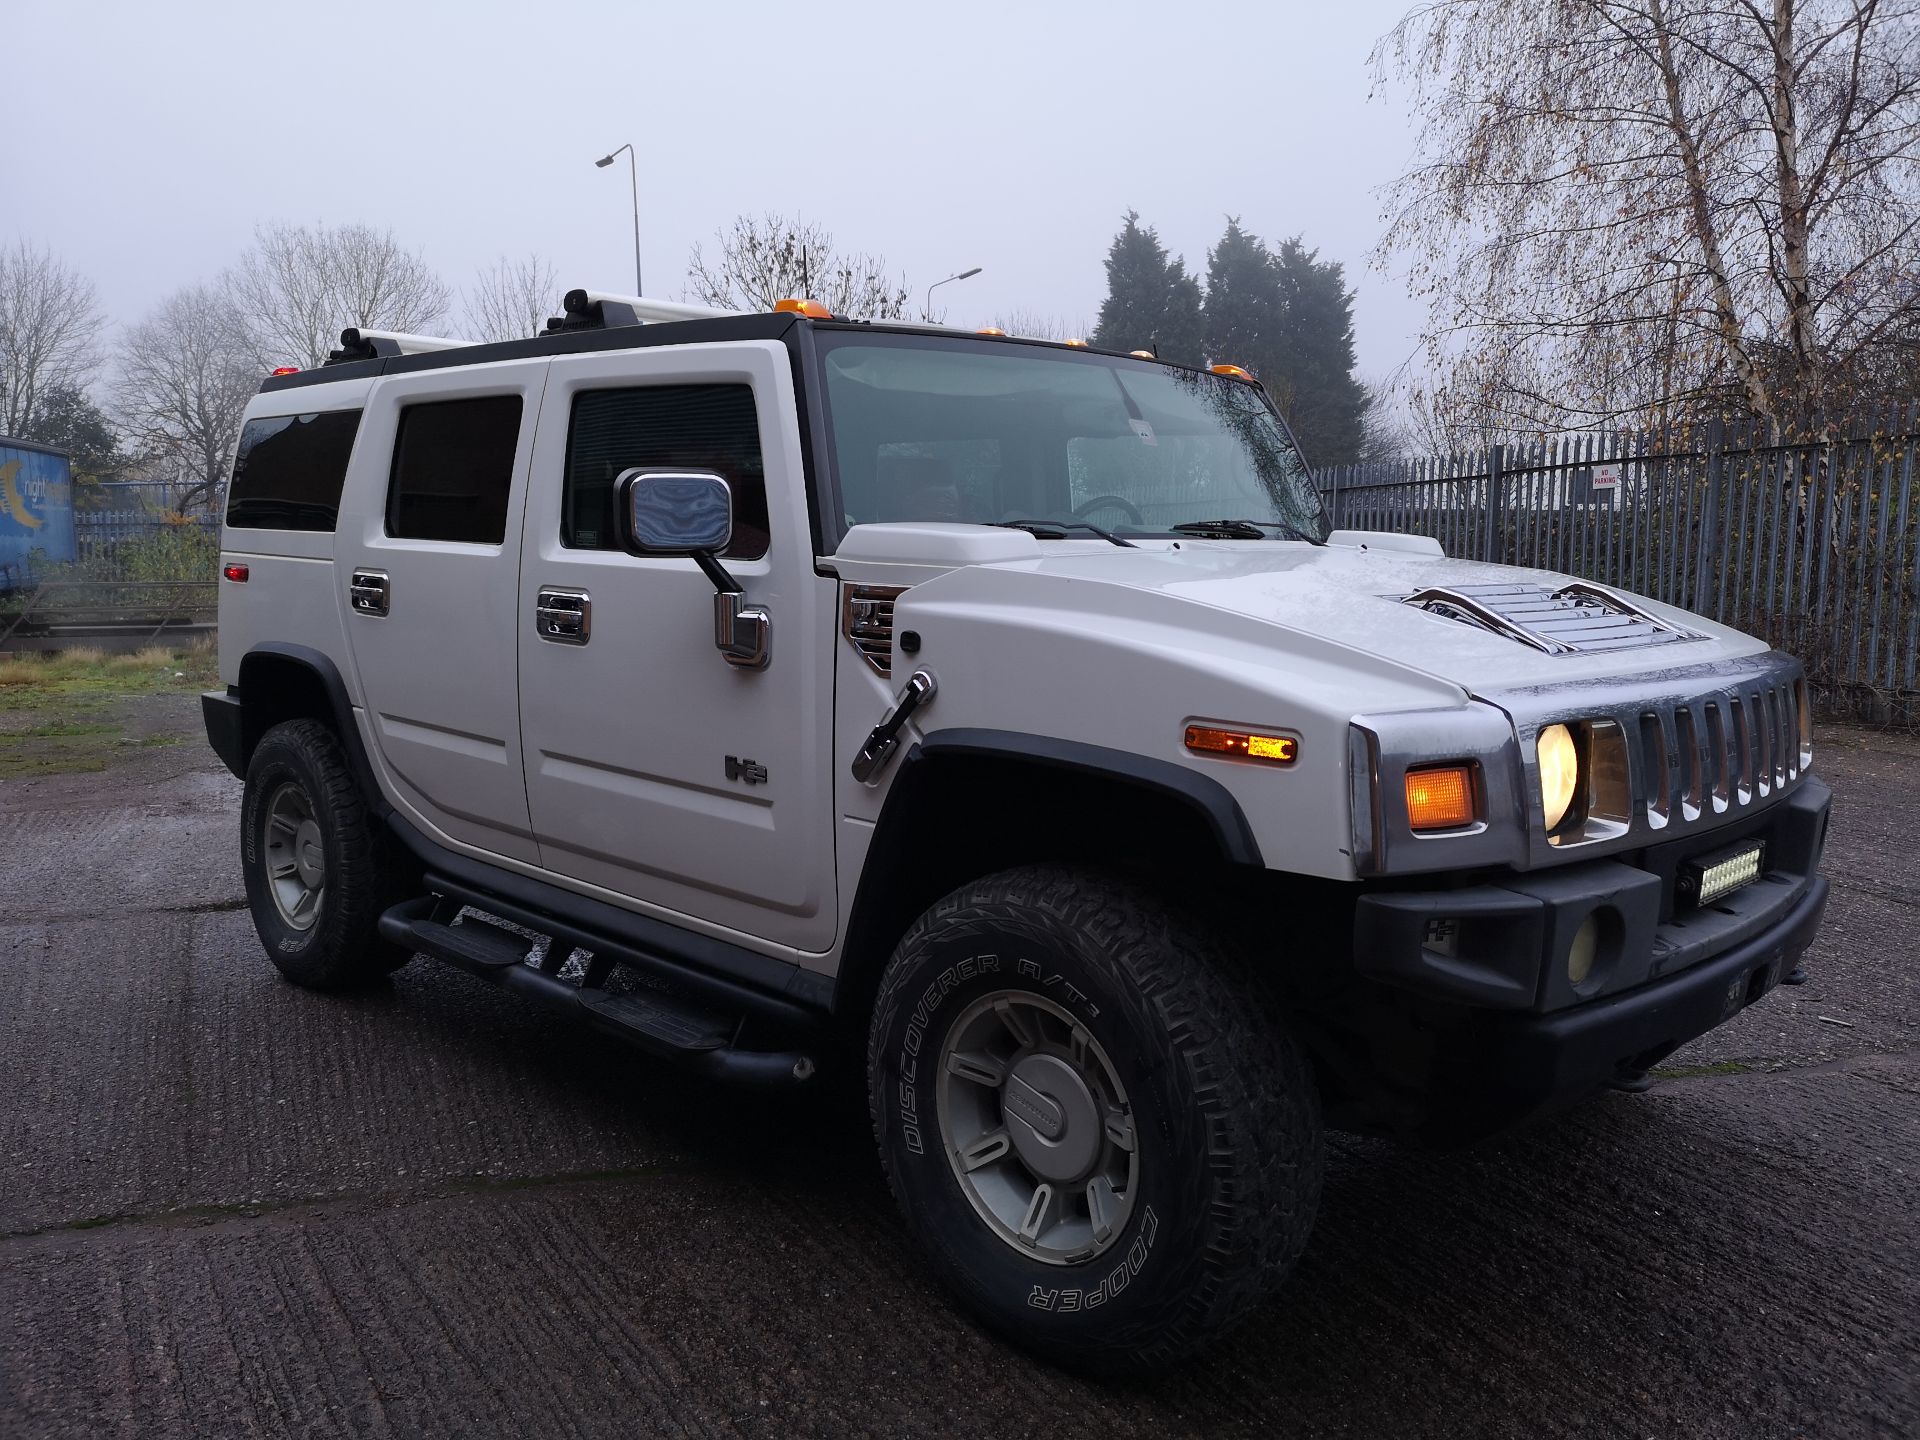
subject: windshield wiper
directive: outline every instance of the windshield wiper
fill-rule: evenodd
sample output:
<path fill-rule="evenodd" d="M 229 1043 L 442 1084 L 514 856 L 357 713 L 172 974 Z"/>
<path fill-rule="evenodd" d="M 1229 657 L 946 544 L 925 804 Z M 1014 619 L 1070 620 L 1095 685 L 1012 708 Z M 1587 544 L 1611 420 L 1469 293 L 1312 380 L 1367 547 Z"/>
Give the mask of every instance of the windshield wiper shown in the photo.
<path fill-rule="evenodd" d="M 1286 522 L 1239 519 L 1212 519 L 1175 524 L 1169 528 L 1174 532 L 1212 538 L 1257 539 L 1268 538 L 1268 530 L 1276 531 L 1281 538 L 1290 538 L 1318 545 L 1324 542 Z"/>
<path fill-rule="evenodd" d="M 1042 539 L 1064 539 L 1073 530 L 1086 531 L 1114 545 L 1125 548 L 1139 548 L 1135 544 L 1101 527 L 1079 520 L 1060 521 L 1056 520 L 1009 520 L 991 523 L 1000 528 L 1017 528 Z"/>

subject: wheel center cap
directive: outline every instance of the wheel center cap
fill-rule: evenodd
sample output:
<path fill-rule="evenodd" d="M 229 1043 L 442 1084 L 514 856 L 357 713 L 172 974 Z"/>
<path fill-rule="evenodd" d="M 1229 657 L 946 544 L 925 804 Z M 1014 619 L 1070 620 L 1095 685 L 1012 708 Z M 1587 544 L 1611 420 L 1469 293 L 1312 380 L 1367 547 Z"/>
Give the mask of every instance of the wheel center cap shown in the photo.
<path fill-rule="evenodd" d="M 293 856 L 301 881 L 309 888 L 315 888 L 323 882 L 325 874 L 325 853 L 320 831 L 315 821 L 310 819 L 300 822 L 293 845 Z"/>
<path fill-rule="evenodd" d="M 1000 1094 L 1003 1120 L 1015 1151 L 1033 1174 L 1048 1181 L 1076 1181 L 1089 1171 L 1098 1155 L 1104 1133 L 1098 1106 L 1088 1084 L 1068 1061 L 1051 1054 L 1033 1054 L 1018 1063 L 1007 1077 Z"/>

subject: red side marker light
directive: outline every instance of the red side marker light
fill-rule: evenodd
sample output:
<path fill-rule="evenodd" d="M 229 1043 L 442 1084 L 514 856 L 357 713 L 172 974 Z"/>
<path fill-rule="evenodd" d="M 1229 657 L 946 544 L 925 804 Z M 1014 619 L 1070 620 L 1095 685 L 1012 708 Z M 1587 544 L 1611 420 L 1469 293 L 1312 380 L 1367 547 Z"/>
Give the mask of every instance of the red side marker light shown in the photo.
<path fill-rule="evenodd" d="M 270 373 L 271 377 L 276 377 L 299 373 L 300 367 L 288 366 L 281 366 L 273 369 Z"/>
<path fill-rule="evenodd" d="M 249 579 L 250 571 L 248 565 L 236 563 L 225 564 L 222 572 L 226 580 L 237 583 L 246 583 Z"/>

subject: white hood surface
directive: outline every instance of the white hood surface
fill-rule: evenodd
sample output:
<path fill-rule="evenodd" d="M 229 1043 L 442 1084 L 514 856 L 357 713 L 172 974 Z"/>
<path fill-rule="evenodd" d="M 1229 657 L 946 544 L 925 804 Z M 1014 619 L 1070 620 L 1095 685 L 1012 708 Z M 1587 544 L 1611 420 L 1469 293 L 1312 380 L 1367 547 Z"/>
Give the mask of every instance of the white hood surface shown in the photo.
<path fill-rule="evenodd" d="M 1575 578 L 1547 571 L 1491 565 L 1379 546 L 1272 541 L 1144 540 L 1128 549 L 1096 541 L 1039 541 L 1019 531 L 986 532 L 977 555 L 956 554 L 957 531 L 981 535 L 984 526 L 872 526 L 858 527 L 838 559 L 919 568 L 919 574 L 900 574 L 893 583 L 916 583 L 957 562 L 975 570 L 1015 572 L 1055 580 L 1062 586 L 1061 604 L 1085 624 L 1097 624 L 1103 611 L 1138 613 L 1138 604 L 1103 603 L 1092 587 L 1114 587 L 1196 607 L 1178 618 L 1162 609 L 1157 618 L 1204 633 L 1222 626 L 1200 608 L 1260 621 L 1324 645 L 1340 647 L 1477 693 L 1627 675 L 1657 675 L 1767 651 L 1760 640 L 1641 596 L 1631 597 L 1646 610 L 1703 637 L 1641 648 L 1551 655 L 1508 636 L 1404 603 L 1404 597 L 1426 588 L 1527 582 L 1555 591 Z M 1276 664 L 1282 664 L 1290 642 L 1276 632 Z M 942 589 L 936 582 L 926 593 L 931 601 Z"/>

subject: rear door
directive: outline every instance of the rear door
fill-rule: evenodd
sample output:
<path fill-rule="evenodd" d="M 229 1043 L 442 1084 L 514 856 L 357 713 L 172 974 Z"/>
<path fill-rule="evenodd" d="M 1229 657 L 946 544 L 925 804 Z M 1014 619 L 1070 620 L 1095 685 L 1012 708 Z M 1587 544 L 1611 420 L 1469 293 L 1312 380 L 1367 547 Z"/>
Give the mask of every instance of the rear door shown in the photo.
<path fill-rule="evenodd" d="M 542 360 L 430 371 L 380 380 L 369 396 L 339 521 L 335 567 L 370 743 L 393 798 L 416 819 L 455 845 L 536 864 L 521 755 L 515 642 L 521 529 L 534 434 L 549 362 Z"/>
<path fill-rule="evenodd" d="M 523 732 L 530 811 L 545 869 L 661 917 L 805 952 L 828 949 L 835 926 L 828 741 L 835 582 L 815 574 L 790 360 L 777 342 L 735 342 L 553 360 L 534 455 L 523 555 L 519 626 Z M 633 557 L 615 548 L 611 497 L 615 476 L 631 467 L 716 471 L 733 491 L 735 532 L 722 563 L 772 618 L 771 661 L 763 670 L 736 668 L 714 647 L 714 587 L 691 558 Z M 589 612 L 553 634 L 538 620 L 542 595 Z"/>

